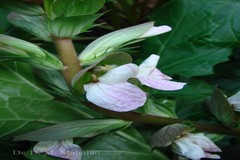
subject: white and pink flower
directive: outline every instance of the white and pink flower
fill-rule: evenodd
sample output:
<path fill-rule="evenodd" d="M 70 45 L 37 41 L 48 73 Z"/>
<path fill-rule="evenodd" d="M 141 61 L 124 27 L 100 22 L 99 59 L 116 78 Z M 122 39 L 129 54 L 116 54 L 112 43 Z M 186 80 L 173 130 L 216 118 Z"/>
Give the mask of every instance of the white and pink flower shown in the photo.
<path fill-rule="evenodd" d="M 33 149 L 34 152 L 37 153 L 45 153 L 51 156 L 52 156 L 65 159 L 72 160 L 81 160 L 82 154 L 82 150 L 78 145 L 74 144 L 72 139 L 66 139 L 68 140 L 50 141 L 41 141 L 36 144 Z"/>
<path fill-rule="evenodd" d="M 184 156 L 190 159 L 195 160 L 199 160 L 202 158 L 216 159 L 220 159 L 220 156 L 216 154 L 212 154 L 209 152 L 221 152 L 221 149 L 215 145 L 212 141 L 201 133 L 195 134 L 189 133 L 184 136 L 173 141 L 172 146 L 172 151 L 182 156 Z"/>
<path fill-rule="evenodd" d="M 119 112 L 125 112 L 129 111 L 134 110 L 144 105 L 146 101 L 146 93 L 136 86 L 127 81 L 131 78 L 137 78 L 142 84 L 147 86 L 153 88 L 161 90 L 178 90 L 183 88 L 186 83 L 176 82 L 172 82 L 170 77 L 164 75 L 161 71 L 156 68 L 159 59 L 159 55 L 152 55 L 144 61 L 139 67 L 136 65 L 131 63 L 127 64 L 114 68 L 110 70 L 102 76 L 98 77 L 98 81 L 84 85 L 84 88 L 87 93 L 86 98 L 91 102 L 101 107 L 111 110 Z"/>

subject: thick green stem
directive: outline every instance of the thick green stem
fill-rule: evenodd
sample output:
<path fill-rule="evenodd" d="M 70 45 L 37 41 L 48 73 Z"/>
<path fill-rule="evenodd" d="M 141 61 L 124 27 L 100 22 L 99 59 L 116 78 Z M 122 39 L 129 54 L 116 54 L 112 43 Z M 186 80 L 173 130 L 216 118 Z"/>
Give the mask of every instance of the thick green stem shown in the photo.
<path fill-rule="evenodd" d="M 59 38 L 53 37 L 53 39 L 57 52 L 60 57 L 61 61 L 62 61 L 66 68 L 66 69 L 62 71 L 64 78 L 68 85 L 71 86 L 71 81 L 74 76 L 81 70 L 80 63 L 77 56 L 72 40 L 69 38 Z"/>
<path fill-rule="evenodd" d="M 105 109 L 104 109 L 93 104 L 88 102 L 83 102 L 85 105 L 93 109 L 102 113 L 113 117 L 118 118 L 129 121 L 146 124 L 153 125 L 161 126 L 168 125 L 176 123 L 186 122 L 186 120 L 174 118 L 170 118 L 154 116 L 150 115 L 140 115 L 136 113 L 132 112 L 115 112 Z M 196 131 L 205 132 L 209 132 L 221 134 L 231 135 L 236 136 L 240 136 L 240 129 L 231 129 L 221 125 L 217 125 L 213 124 L 214 125 L 206 124 L 198 122 L 187 121 L 194 125 L 194 126 L 196 129 Z"/>

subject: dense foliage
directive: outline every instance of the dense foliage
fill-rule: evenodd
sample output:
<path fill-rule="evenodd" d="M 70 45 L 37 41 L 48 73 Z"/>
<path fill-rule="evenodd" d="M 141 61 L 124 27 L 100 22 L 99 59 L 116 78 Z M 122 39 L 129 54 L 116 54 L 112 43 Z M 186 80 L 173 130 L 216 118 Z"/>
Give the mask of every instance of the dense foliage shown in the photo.
<path fill-rule="evenodd" d="M 240 143 L 240 49 L 240 1 L 234 0 L 43 0 L 8 0 L 0 2 L 0 159 L 20 160 L 24 159 L 39 160 L 52 160 L 67 157 L 47 153 L 60 149 L 72 149 L 80 154 L 75 159 L 92 160 L 162 160 L 192 158 L 219 158 L 214 155 L 209 156 L 207 152 L 218 152 L 222 159 L 238 159 Z M 192 153 L 186 153 L 184 149 Z"/>

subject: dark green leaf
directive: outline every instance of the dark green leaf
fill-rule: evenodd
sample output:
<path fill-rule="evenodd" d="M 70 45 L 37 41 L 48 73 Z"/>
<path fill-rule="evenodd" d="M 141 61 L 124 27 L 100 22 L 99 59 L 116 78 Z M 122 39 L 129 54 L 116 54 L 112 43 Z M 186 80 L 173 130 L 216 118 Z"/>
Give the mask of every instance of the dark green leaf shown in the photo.
<path fill-rule="evenodd" d="M 161 159 L 162 160 L 169 160 L 166 156 L 159 152 L 155 153 L 156 152 L 151 153 L 151 148 L 145 143 L 138 139 L 138 138 L 134 137 L 134 134 L 127 132 L 125 134 L 124 130 L 123 132 L 118 132 L 115 134 L 106 134 L 98 137 L 89 142 L 86 146 L 82 147 L 84 149 L 96 154 L 89 155 L 85 154 L 83 156 L 83 160 L 90 160 L 94 159 L 101 160 L 127 160 L 157 160 Z"/>
<path fill-rule="evenodd" d="M 0 34 L 1 34 L 5 31 L 10 28 L 11 25 L 7 19 L 8 18 L 6 18 L 9 13 L 9 11 L 4 9 L 1 9 L 0 7 L 0 20 L 1 18 L 0 25 Z"/>
<path fill-rule="evenodd" d="M 21 0 L 9 0 L 5 1 L 0 1 L 0 6 L 2 7 L 18 13 L 26 15 L 35 16 L 43 15 L 44 14 L 44 10 L 38 5 L 33 4 L 20 1 Z"/>
<path fill-rule="evenodd" d="M 47 30 L 53 35 L 57 37 L 66 38 L 74 37 L 75 36 L 86 31 L 94 26 L 93 24 L 94 22 L 100 15 L 83 15 L 83 16 L 65 17 L 59 17 L 53 20 L 48 20 L 47 25 Z"/>
<path fill-rule="evenodd" d="M 216 88 L 213 93 L 211 99 L 209 108 L 213 115 L 220 121 L 225 125 L 229 127 L 235 127 L 236 124 L 235 123 L 236 118 L 235 115 L 233 108 L 229 103 L 226 98 L 220 90 Z"/>
<path fill-rule="evenodd" d="M 153 94 L 157 97 L 168 96 L 174 96 L 182 98 L 196 98 L 200 100 L 202 100 L 211 95 L 214 88 L 214 87 L 207 83 L 201 80 L 196 79 L 192 78 L 193 79 L 190 79 L 186 86 L 181 90 L 173 91 L 155 91 L 156 94 Z"/>
<path fill-rule="evenodd" d="M 103 0 L 90 0 L 92 1 L 86 0 L 73 0 L 65 1 L 58 0 L 54 1 L 52 8 L 54 12 L 57 16 L 59 16 L 63 14 L 67 17 L 83 15 L 88 15 L 93 14 L 100 10 L 103 6 L 105 1 Z"/>
<path fill-rule="evenodd" d="M 83 112 L 79 112 L 78 109 L 60 102 L 53 101 L 53 97 L 45 92 L 35 84 L 33 82 L 29 81 L 31 72 L 28 72 L 28 70 L 24 70 L 25 74 L 28 74 L 28 81 L 19 71 L 21 68 L 12 69 L 6 65 L 0 64 L 1 69 L 0 72 L 1 77 L 0 80 L 0 106 L 1 110 L 0 115 L 0 137 L 12 136 L 17 134 L 24 133 L 46 126 L 48 124 L 53 124 L 70 120 L 75 120 L 81 118 L 88 118 L 87 114 Z"/>
<path fill-rule="evenodd" d="M 44 17 L 40 16 L 29 16 L 23 15 L 16 13 L 12 12 L 12 13 L 8 15 L 8 19 L 12 24 L 25 30 L 37 37 L 46 41 L 51 41 L 51 34 L 47 31 L 46 24 L 46 20 Z"/>
<path fill-rule="evenodd" d="M 191 76 L 195 76 L 213 74 L 213 66 L 218 63 L 226 61 L 231 51 L 233 45 L 239 44 L 238 35 L 239 37 L 239 26 L 238 15 L 235 11 L 240 11 L 240 3 L 233 0 L 221 0 L 223 1 L 216 0 L 209 1 L 201 0 L 197 1 L 185 0 L 174 0 L 176 1 L 171 1 L 151 14 L 150 19 L 155 20 L 157 25 L 161 25 L 166 24 L 172 27 L 172 31 L 164 35 L 146 40 L 145 50 L 149 53 L 156 53 L 161 56 L 160 65 L 159 63 L 160 68 L 163 72 L 171 75 L 175 74 L 179 74 L 190 77 Z M 222 18 L 226 13 L 227 17 Z M 231 14 L 227 11 L 231 9 Z M 156 47 L 146 47 L 154 45 Z M 229 9 L 222 9 L 227 8 Z"/>

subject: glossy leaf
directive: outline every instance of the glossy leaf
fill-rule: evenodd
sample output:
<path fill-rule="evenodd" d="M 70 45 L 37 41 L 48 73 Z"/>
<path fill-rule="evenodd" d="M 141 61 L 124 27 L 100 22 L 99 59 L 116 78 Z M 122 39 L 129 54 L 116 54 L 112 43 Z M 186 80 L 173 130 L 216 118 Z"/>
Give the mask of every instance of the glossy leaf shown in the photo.
<path fill-rule="evenodd" d="M 86 160 L 98 159 L 99 160 L 134 160 L 138 159 L 139 160 L 160 160 L 158 159 L 165 160 L 169 160 L 166 156 L 159 152 L 151 152 L 151 149 L 149 145 L 148 145 L 143 141 L 139 137 L 139 135 L 134 135 L 137 133 L 133 130 L 128 130 L 127 128 L 127 131 L 119 131 L 114 134 L 112 133 L 99 136 L 91 141 L 86 145 L 83 148 L 83 150 L 88 150 L 96 154 L 92 154 L 91 156 L 83 154 L 83 159 Z"/>
<path fill-rule="evenodd" d="M 229 0 L 218 1 L 220 0 L 207 1 L 201 0 L 197 1 L 185 0 L 175 0 L 177 1 L 172 1 L 158 9 L 150 15 L 150 20 L 155 20 L 157 25 L 167 24 L 173 28 L 173 31 L 158 38 L 157 37 L 146 40 L 145 47 L 145 52 L 150 53 L 158 53 L 161 57 L 161 61 L 159 65 L 160 69 L 165 73 L 169 75 L 178 74 L 190 77 L 191 76 L 208 75 L 213 73 L 213 66 L 216 64 L 227 60 L 231 50 L 232 46 L 238 44 L 237 38 L 239 35 L 239 27 L 238 14 L 234 11 L 239 11 L 240 6 L 239 3 L 233 0 L 227 1 Z M 228 17 L 219 18 L 226 14 Z M 229 8 L 222 10 L 218 8 Z M 227 11 L 231 10 L 232 15 Z M 146 47 L 154 45 L 156 47 Z M 224 33 L 224 38 L 222 33 Z"/>
<path fill-rule="evenodd" d="M 45 92 L 34 83 L 34 81 L 29 81 L 32 73 L 25 69 L 24 71 L 27 76 L 23 75 L 19 70 L 21 70 L 21 67 L 17 67 L 18 65 L 11 67 L 5 64 L 0 64 L 1 68 L 0 73 L 0 104 L 1 108 L 0 117 L 0 137 L 8 137 L 13 136 L 17 134 L 24 133 L 43 127 L 47 125 L 71 120 L 75 120 L 81 118 L 87 118 L 85 114 L 70 106 L 63 103 L 54 101 L 52 96 Z M 29 79 L 27 81 L 26 77 Z"/>

